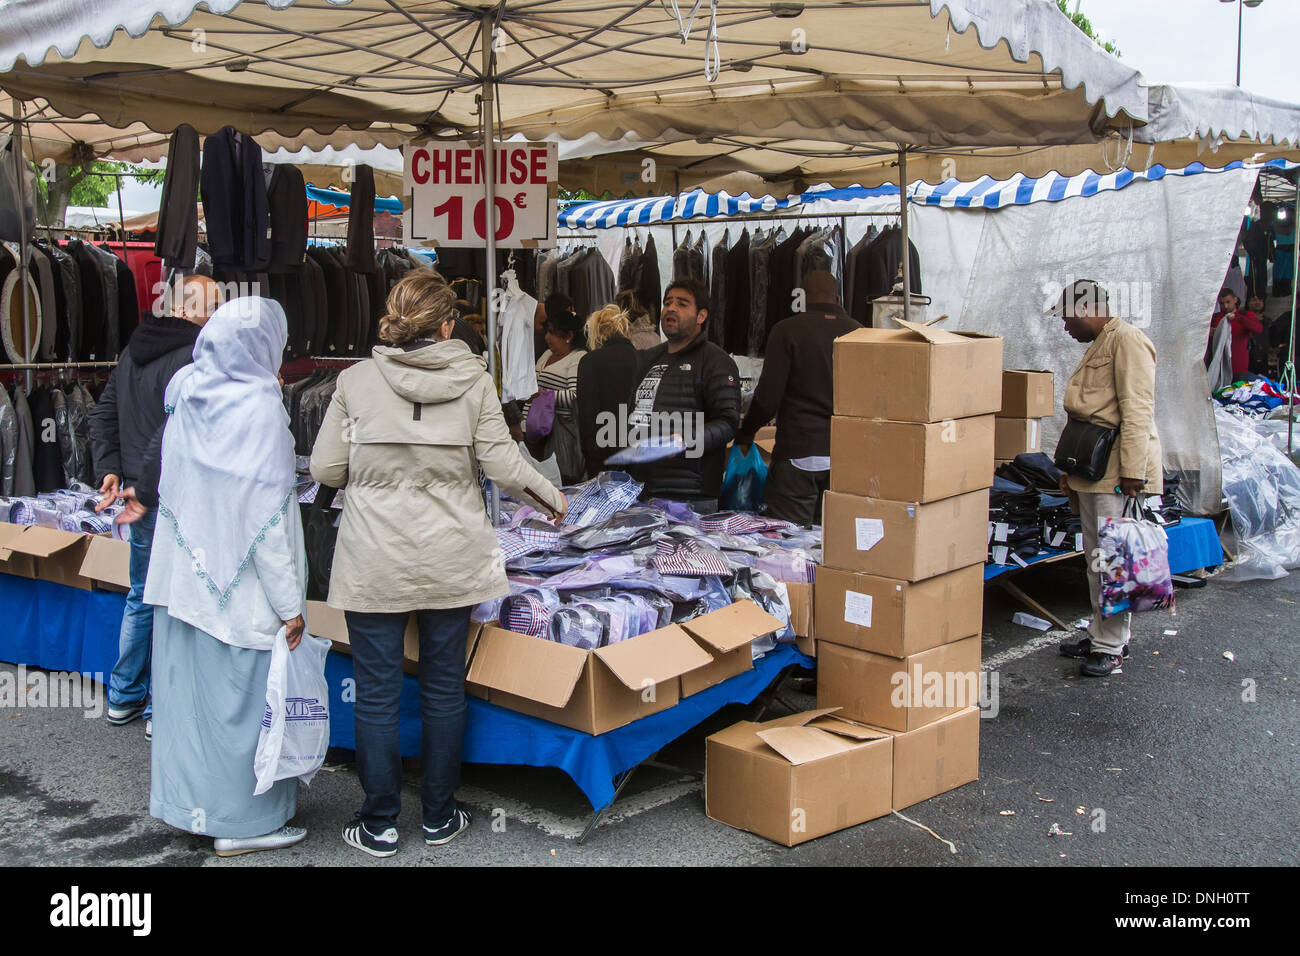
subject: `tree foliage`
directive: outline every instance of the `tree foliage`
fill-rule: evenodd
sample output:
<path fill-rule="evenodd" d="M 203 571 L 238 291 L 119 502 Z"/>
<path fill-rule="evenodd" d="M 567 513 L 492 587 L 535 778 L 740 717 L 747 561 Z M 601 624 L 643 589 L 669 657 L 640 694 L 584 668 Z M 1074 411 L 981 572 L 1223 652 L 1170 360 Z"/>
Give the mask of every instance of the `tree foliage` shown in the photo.
<path fill-rule="evenodd" d="M 99 174 L 122 173 L 137 181 L 157 187 L 161 185 L 165 177 L 165 169 L 152 169 L 122 162 L 97 160 L 92 163 L 89 171 L 80 165 L 63 165 L 48 163 L 33 166 L 36 177 L 38 224 L 46 226 L 56 226 L 62 223 L 68 206 L 107 208 L 109 198 L 118 190 L 119 176 Z"/>
<path fill-rule="evenodd" d="M 1095 42 L 1098 42 L 1105 51 L 1117 57 L 1122 55 L 1117 46 L 1109 41 L 1099 41 L 1098 35 L 1090 21 L 1080 10 L 1082 0 L 1076 0 L 1074 12 L 1069 11 L 1069 0 L 1056 0 L 1058 7 L 1079 29 Z"/>

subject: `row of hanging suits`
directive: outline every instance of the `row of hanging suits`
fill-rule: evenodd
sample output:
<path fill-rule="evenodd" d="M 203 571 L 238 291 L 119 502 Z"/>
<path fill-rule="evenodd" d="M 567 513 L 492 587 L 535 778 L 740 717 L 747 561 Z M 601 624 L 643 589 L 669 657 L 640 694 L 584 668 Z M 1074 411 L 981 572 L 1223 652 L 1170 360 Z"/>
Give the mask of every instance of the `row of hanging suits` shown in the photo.
<path fill-rule="evenodd" d="M 573 303 L 574 312 L 584 319 L 590 314 L 614 302 L 618 290 L 617 277 L 598 248 L 588 246 L 580 246 L 567 250 L 554 250 L 538 257 L 538 299 L 543 302 L 550 293 L 558 292 L 567 295 Z"/>
<path fill-rule="evenodd" d="M 846 309 L 854 319 L 867 326 L 872 325 L 872 299 L 891 294 L 902 260 L 902 227 L 892 225 L 878 231 L 874 226 L 846 253 L 844 285 Z M 912 294 L 922 294 L 920 259 L 915 244 L 909 240 L 910 272 L 910 285 Z"/>
<path fill-rule="evenodd" d="M 617 280 L 618 291 L 631 291 L 637 303 L 649 314 L 657 317 L 662 300 L 662 291 L 658 255 L 653 236 L 648 234 L 643 248 L 639 234 L 626 240 L 620 256 Z"/>
<path fill-rule="evenodd" d="M 40 316 L 40 333 L 34 360 L 40 362 L 115 360 L 142 317 L 135 278 L 128 264 L 106 247 L 73 238 L 61 245 L 42 238 L 28 244 L 28 270 L 36 291 L 35 303 Z M 17 265 L 22 252 L 18 243 L 5 243 L 0 246 L 0 287 Z M 6 357 L 13 363 L 23 362 L 23 356 L 11 353 Z M 14 342 L 15 352 L 21 351 L 24 343 Z"/>
<path fill-rule="evenodd" d="M 689 277 L 705 282 L 710 291 L 712 321 L 706 324 L 708 339 L 733 354 L 762 355 L 772 326 L 795 312 L 795 293 L 806 271 L 824 270 L 839 280 L 841 231 L 838 225 L 816 228 L 799 226 L 788 232 L 784 226 L 769 229 L 743 230 L 733 244 L 729 228 L 710 250 L 703 230 L 693 241 L 690 229 L 674 251 L 674 278 Z"/>
<path fill-rule="evenodd" d="M 89 414 L 95 403 L 95 394 L 81 382 L 69 382 L 61 384 L 38 385 L 29 392 L 19 383 L 8 389 L 0 387 L 0 496 L 11 497 L 28 496 L 69 487 L 75 480 L 93 486 L 94 475 L 89 428 Z M 54 423 L 51 430 L 46 423 Z"/>

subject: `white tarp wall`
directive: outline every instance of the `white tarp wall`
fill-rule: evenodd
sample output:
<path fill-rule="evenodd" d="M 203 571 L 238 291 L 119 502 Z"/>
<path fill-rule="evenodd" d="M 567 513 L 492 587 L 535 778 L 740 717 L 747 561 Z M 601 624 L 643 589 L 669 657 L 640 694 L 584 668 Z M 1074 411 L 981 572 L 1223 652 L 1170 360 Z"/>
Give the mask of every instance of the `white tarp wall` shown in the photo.
<path fill-rule="evenodd" d="M 1059 319 L 1043 316 L 1066 284 L 1080 278 L 1094 279 L 1109 288 L 1112 311 L 1143 328 L 1157 348 L 1157 420 L 1167 469 L 1182 472 L 1185 503 L 1194 513 L 1211 514 L 1221 511 L 1221 463 L 1216 428 L 1202 360 L 1217 296 L 1258 171 L 1237 169 L 1214 174 L 1135 183 L 1119 192 L 987 211 L 912 206 L 912 235 L 920 255 L 925 293 L 934 298 L 929 315 L 950 314 L 946 327 L 1003 336 L 1005 368 L 1049 369 L 1055 373 L 1057 416 L 1044 425 L 1043 448 L 1052 449 L 1064 423 L 1061 402 L 1067 381 L 1086 348 L 1066 336 Z"/>

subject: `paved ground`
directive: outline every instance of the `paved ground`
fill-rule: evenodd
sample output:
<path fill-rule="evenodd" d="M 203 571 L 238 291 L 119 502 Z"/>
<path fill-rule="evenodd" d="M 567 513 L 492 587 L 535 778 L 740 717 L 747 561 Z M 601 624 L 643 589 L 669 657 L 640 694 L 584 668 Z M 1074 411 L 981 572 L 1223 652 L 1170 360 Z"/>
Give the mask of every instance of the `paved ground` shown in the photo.
<path fill-rule="evenodd" d="M 478 814 L 471 832 L 438 851 L 411 841 L 390 861 L 374 861 L 344 846 L 337 832 L 361 799 L 357 779 L 346 763 L 326 769 L 302 798 L 296 822 L 309 828 L 309 838 L 293 851 L 218 860 L 209 841 L 173 830 L 147 815 L 149 752 L 140 723 L 117 729 L 68 709 L 0 710 L 0 864 L 63 864 L 253 866 L 273 865 L 619 864 L 1084 865 L 1243 865 L 1300 863 L 1294 836 L 1294 798 L 1300 787 L 1300 642 L 1297 637 L 1300 573 L 1279 581 L 1237 583 L 1218 577 L 1205 589 L 1178 592 L 1178 615 L 1139 618 L 1132 659 L 1119 675 L 1098 681 L 1077 677 L 1077 663 L 1056 656 L 1057 633 L 1044 634 L 1010 623 L 1015 608 L 992 591 L 985 606 L 984 659 L 999 680 L 999 715 L 981 722 L 981 780 L 906 811 L 956 848 L 893 816 L 788 850 L 705 818 L 700 779 L 662 769 L 642 769 L 584 846 L 574 840 L 589 816 L 578 790 L 559 771 L 487 766 L 467 766 L 462 797 Z M 1087 610 L 1078 570 L 1043 567 L 1025 587 L 1070 621 Z M 705 735 L 747 715 L 733 706 L 670 746 L 661 761 L 700 772 Z M 402 821 L 407 836 L 419 834 L 418 795 L 409 782 Z M 1096 810 L 1104 811 L 1105 832 L 1093 831 Z M 1073 835 L 1048 836 L 1052 823 Z"/>

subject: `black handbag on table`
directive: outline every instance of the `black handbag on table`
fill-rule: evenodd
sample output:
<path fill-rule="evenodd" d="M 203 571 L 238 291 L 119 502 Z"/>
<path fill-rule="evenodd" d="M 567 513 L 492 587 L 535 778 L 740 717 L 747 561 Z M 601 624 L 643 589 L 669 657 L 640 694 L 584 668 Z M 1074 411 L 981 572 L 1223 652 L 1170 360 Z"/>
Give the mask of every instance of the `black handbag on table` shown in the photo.
<path fill-rule="evenodd" d="M 1112 448 L 1119 429 L 1077 420 L 1071 418 L 1060 435 L 1054 457 L 1055 465 L 1069 475 L 1097 482 L 1104 477 Z"/>

